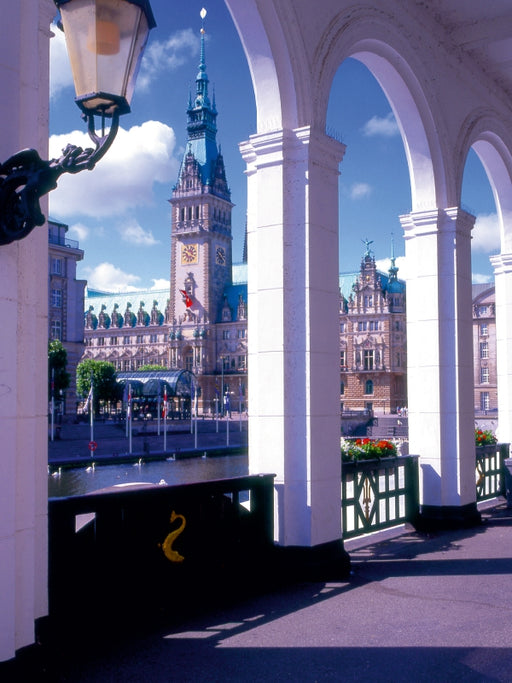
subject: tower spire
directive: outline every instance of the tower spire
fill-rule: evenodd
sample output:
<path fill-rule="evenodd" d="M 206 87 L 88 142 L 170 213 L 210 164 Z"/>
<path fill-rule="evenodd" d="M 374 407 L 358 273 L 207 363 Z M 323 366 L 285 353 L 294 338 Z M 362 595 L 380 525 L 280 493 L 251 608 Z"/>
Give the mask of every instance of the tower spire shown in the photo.
<path fill-rule="evenodd" d="M 388 272 L 389 272 L 390 279 L 395 280 L 397 279 L 398 268 L 396 267 L 396 263 L 394 245 L 394 235 L 395 234 L 391 233 L 391 264 L 390 268 Z"/>
<path fill-rule="evenodd" d="M 207 12 L 205 8 L 202 8 L 200 14 L 202 22 L 200 32 L 200 58 L 199 69 L 196 80 L 196 106 L 209 106 L 208 91 L 208 78 L 206 72 L 205 45 L 205 33 L 204 22 Z"/>

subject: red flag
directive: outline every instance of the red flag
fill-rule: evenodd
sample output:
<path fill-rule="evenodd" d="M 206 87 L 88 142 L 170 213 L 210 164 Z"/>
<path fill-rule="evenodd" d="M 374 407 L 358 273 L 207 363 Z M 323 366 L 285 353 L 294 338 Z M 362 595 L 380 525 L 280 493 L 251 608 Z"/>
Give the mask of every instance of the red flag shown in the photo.
<path fill-rule="evenodd" d="M 193 302 L 186 290 L 181 290 L 182 289 L 179 290 L 182 295 L 187 308 L 191 307 Z"/>

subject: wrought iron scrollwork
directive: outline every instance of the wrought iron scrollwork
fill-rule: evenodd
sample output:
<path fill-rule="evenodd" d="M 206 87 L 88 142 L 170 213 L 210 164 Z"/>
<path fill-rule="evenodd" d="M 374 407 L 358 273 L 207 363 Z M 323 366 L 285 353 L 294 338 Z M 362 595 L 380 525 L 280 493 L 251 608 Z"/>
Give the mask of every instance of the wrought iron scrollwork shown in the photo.
<path fill-rule="evenodd" d="M 102 122 L 102 134 L 98 135 L 95 129 L 94 117 L 92 114 L 85 116 L 88 126 L 88 133 L 95 146 L 94 148 L 82 148 L 68 143 L 60 158 L 47 161 L 42 159 L 35 149 L 26 149 L 16 153 L 0 166 L 0 245 L 5 245 L 24 238 L 37 226 L 44 225 L 45 219 L 40 207 L 40 198 L 57 187 L 58 178 L 64 173 L 75 174 L 83 170 L 92 170 L 96 164 L 104 155 L 111 145 L 117 133 L 119 125 L 119 115 L 114 113 L 109 133 L 105 134 L 104 118 Z"/>

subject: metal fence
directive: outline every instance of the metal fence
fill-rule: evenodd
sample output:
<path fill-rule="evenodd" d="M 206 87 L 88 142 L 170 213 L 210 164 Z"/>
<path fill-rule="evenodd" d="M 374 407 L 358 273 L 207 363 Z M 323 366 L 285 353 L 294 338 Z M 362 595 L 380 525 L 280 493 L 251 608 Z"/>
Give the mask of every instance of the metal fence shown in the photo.
<path fill-rule="evenodd" d="M 419 475 L 418 456 L 401 456 L 379 460 L 344 462 L 342 468 L 342 521 L 343 537 L 347 539 L 402 524 L 406 522 L 414 523 L 419 513 Z M 509 444 L 503 443 L 476 448 L 475 460 L 476 488 L 476 500 L 479 502 L 505 495 L 505 483 L 504 460 L 509 457 Z"/>
<path fill-rule="evenodd" d="M 414 523 L 419 511 L 418 457 L 409 455 L 370 461 L 344 462 L 342 468 L 342 531 L 345 539 L 409 522 Z"/>
<path fill-rule="evenodd" d="M 189 605 L 205 598 L 205 591 L 220 591 L 223 583 L 233 589 L 238 581 L 249 581 L 264 565 L 266 554 L 273 546 L 273 475 L 256 475 L 185 485 L 117 488 L 113 491 L 49 500 L 49 587 L 50 617 L 63 624 L 96 613 L 125 614 L 127 619 L 150 610 L 154 613 L 161 609 L 178 609 L 186 600 Z"/>
<path fill-rule="evenodd" d="M 494 445 L 489 445 L 476 448 L 476 482 L 477 502 L 494 498 L 501 495 L 505 495 L 505 485 L 504 460 L 509 457 L 509 443 L 499 443 Z"/>

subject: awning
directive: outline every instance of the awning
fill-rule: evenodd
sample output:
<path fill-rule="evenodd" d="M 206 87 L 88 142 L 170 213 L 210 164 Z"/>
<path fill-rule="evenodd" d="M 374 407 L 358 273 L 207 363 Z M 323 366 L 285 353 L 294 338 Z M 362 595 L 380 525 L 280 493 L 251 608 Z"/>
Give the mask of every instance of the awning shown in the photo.
<path fill-rule="evenodd" d="M 167 393 L 168 397 L 190 397 L 193 393 L 193 388 L 197 381 L 193 373 L 186 370 L 161 370 L 163 371 L 121 372 L 117 373 L 117 382 L 123 385 L 132 384 L 132 388 L 136 385 L 140 386 L 140 391 L 136 395 L 148 397 L 164 396 L 164 388 L 167 388 Z"/>

